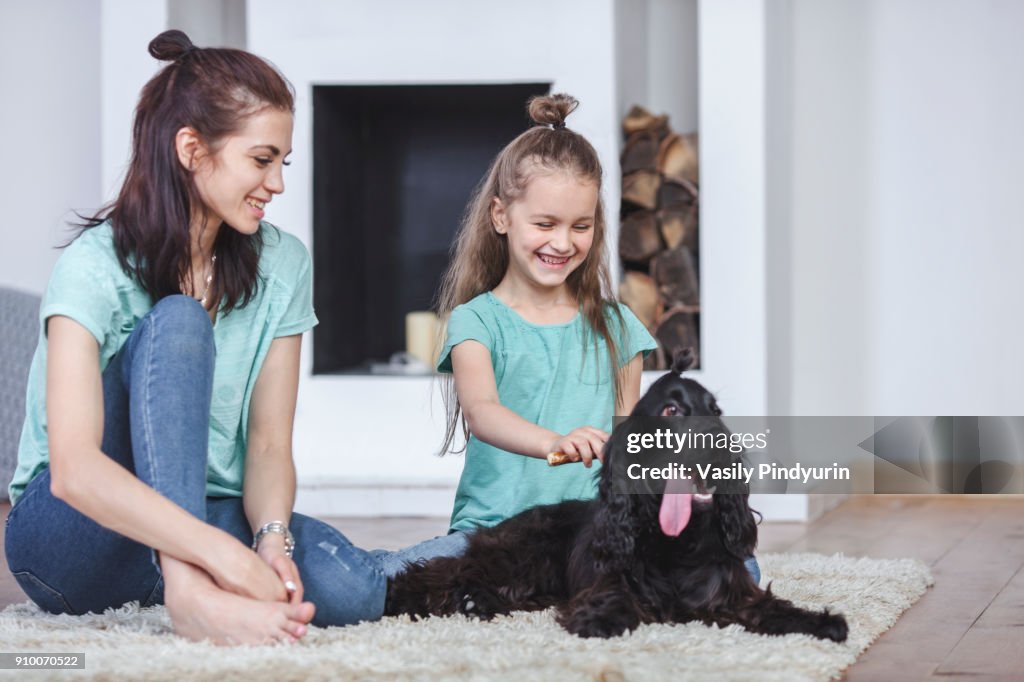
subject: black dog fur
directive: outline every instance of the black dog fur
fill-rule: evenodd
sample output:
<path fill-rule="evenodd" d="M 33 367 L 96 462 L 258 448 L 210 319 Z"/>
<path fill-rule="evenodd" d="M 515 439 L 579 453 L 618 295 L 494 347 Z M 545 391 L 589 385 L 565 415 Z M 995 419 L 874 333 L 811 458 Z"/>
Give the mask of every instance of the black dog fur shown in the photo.
<path fill-rule="evenodd" d="M 625 446 L 616 429 L 605 448 L 596 500 L 567 502 L 531 508 L 499 524 L 473 533 L 464 556 L 439 558 L 411 565 L 389 582 L 385 613 L 421 616 L 461 613 L 485 619 L 518 610 L 537 610 L 556 606 L 558 622 L 568 631 L 583 637 L 615 637 L 644 623 L 679 623 L 696 621 L 723 626 L 736 623 L 753 632 L 774 635 L 800 632 L 842 643 L 847 638 L 847 624 L 842 615 L 803 609 L 756 586 L 743 561 L 754 553 L 758 533 L 745 493 L 712 495 L 710 500 L 693 503 L 690 521 L 677 538 L 664 534 L 659 525 L 660 494 L 618 494 L 612 491 L 611 464 Z M 697 382 L 679 375 L 692 364 L 692 353 L 685 351 L 677 356 L 672 371 L 659 379 L 638 403 L 632 415 L 721 415 L 713 395 Z M 705 482 L 697 482 L 697 490 L 706 492 Z"/>

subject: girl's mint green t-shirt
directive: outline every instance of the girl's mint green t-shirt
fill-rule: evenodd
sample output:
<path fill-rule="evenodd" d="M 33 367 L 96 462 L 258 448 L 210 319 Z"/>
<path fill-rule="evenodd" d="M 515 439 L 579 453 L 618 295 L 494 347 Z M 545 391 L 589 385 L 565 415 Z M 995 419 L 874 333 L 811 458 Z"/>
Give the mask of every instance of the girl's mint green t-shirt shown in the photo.
<path fill-rule="evenodd" d="M 445 345 L 440 356 L 438 371 L 451 373 L 451 349 L 467 340 L 477 341 L 490 350 L 500 403 L 525 419 L 562 434 L 585 425 L 611 432 L 614 412 L 614 388 L 604 339 L 589 331 L 581 314 L 565 324 L 539 325 L 529 323 L 489 291 L 454 309 L 449 319 Z M 590 499 L 596 494 L 596 467 L 588 469 L 579 464 L 550 467 L 545 460 L 504 451 L 470 436 L 450 524 L 451 530 L 469 530 L 479 526 L 492 526 L 530 507 L 573 499 Z M 646 355 L 657 347 L 654 338 L 626 306 L 618 305 L 624 324 L 620 327 L 612 311 L 607 316 L 618 347 L 618 367 L 625 365 L 638 353 Z M 594 338 L 600 341 L 595 351 Z"/>
<path fill-rule="evenodd" d="M 312 304 L 311 262 L 307 251 L 301 241 L 266 222 L 259 225 L 264 244 L 259 263 L 260 279 L 256 295 L 248 304 L 225 315 L 218 314 L 214 327 L 216 354 L 209 432 L 207 494 L 211 496 L 241 496 L 248 429 L 248 414 L 252 393 L 263 362 L 274 338 L 303 333 L 317 324 Z M 104 370 L 143 316 L 153 307 L 149 296 L 120 267 L 113 245 L 110 222 L 87 230 L 62 252 L 51 277 L 40 308 L 40 337 L 30 369 L 26 401 L 26 419 L 21 436 L 17 470 L 8 490 L 14 503 L 31 480 L 49 465 L 45 404 L 47 340 L 45 332 L 46 319 L 57 314 L 71 318 L 88 330 L 99 343 L 100 370 Z"/>

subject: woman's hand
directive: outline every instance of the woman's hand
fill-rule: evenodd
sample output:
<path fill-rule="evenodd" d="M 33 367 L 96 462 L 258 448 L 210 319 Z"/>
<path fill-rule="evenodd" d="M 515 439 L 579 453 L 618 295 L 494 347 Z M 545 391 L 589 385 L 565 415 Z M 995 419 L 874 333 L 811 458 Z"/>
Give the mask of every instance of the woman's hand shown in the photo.
<path fill-rule="evenodd" d="M 203 568 L 209 573 L 220 588 L 239 595 L 263 601 L 288 601 L 290 597 L 282 579 L 272 566 L 250 549 L 230 536 L 222 540 L 210 560 L 204 563 Z"/>
<path fill-rule="evenodd" d="M 267 534 L 261 540 L 256 553 L 274 572 L 279 578 L 287 593 L 288 601 L 298 604 L 302 602 L 304 590 L 297 566 L 291 557 L 287 556 L 283 537 L 276 534 Z"/>
<path fill-rule="evenodd" d="M 587 468 L 591 467 L 594 457 L 603 462 L 602 448 L 610 436 L 606 432 L 593 427 L 586 426 L 578 428 L 555 440 L 550 447 L 549 452 L 560 452 L 570 457 L 572 461 L 582 461 Z"/>

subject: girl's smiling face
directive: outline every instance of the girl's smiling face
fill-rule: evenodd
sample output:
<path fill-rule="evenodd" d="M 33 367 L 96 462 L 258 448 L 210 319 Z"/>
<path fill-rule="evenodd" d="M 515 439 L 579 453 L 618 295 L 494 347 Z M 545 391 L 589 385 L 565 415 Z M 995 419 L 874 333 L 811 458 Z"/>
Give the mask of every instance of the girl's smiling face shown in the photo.
<path fill-rule="evenodd" d="M 284 192 L 283 166 L 289 164 L 284 159 L 291 152 L 293 117 L 290 112 L 268 108 L 249 116 L 240 131 L 225 138 L 212 153 L 197 155 L 195 162 L 195 184 L 202 201 L 207 225 L 215 226 L 222 222 L 244 234 L 254 234 L 259 228 L 259 223 L 265 215 L 265 207 L 275 195 Z"/>
<path fill-rule="evenodd" d="M 593 181 L 583 180 L 568 172 L 552 172 L 536 171 L 521 196 L 510 203 L 504 203 L 498 198 L 493 198 L 491 211 L 494 230 L 507 236 L 509 257 L 509 267 L 506 276 L 531 287 L 553 289 L 562 287 L 570 274 L 583 264 L 589 254 L 594 238 L 594 227 L 600 189 Z"/>

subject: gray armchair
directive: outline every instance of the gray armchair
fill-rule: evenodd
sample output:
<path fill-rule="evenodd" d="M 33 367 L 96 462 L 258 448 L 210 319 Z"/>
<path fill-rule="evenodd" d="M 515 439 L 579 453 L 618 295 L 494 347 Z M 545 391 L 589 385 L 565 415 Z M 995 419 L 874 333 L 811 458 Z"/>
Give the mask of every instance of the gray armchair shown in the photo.
<path fill-rule="evenodd" d="M 18 445 L 25 414 L 25 394 L 29 367 L 38 339 L 38 317 L 41 300 L 39 296 L 11 289 L 0 287 L 0 487 L 0 501 L 8 501 L 7 488 L 16 467 Z"/>

